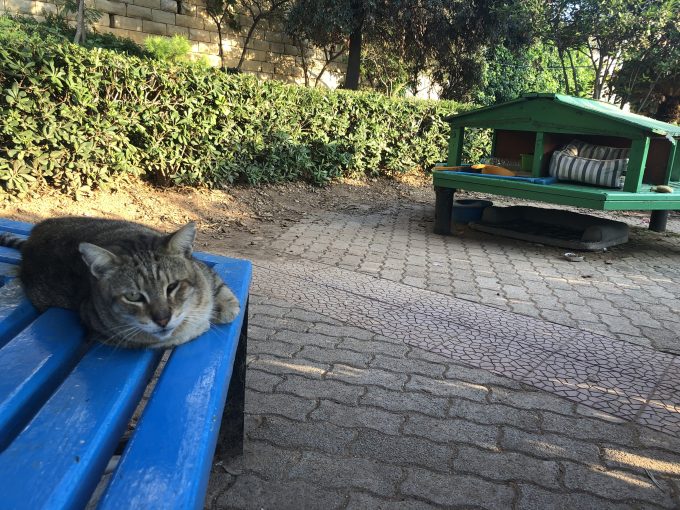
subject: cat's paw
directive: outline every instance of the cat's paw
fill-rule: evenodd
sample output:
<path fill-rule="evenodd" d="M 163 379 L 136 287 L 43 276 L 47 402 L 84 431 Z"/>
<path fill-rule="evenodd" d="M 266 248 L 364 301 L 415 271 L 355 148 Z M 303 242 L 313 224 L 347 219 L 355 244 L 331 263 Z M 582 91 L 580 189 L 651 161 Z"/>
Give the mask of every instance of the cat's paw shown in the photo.
<path fill-rule="evenodd" d="M 224 324 L 232 322 L 237 317 L 240 312 L 240 305 L 238 300 L 232 292 L 226 286 L 222 286 L 215 297 L 212 318 L 212 322 L 219 324 Z"/>

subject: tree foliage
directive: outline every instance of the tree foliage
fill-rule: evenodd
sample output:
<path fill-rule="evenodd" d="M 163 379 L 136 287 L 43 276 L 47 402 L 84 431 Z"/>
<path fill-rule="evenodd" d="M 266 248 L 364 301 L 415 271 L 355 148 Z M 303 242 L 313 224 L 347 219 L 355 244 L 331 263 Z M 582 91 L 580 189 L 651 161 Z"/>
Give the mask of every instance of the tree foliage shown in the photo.
<path fill-rule="evenodd" d="M 289 31 L 299 39 L 322 48 L 331 44 L 349 49 L 346 85 L 352 88 L 359 82 L 357 61 L 364 61 L 360 68 L 363 85 L 389 94 L 417 85 L 419 77 L 425 75 L 439 85 L 442 97 L 460 100 L 506 98 L 527 88 L 558 91 L 573 95 L 614 100 L 623 98 L 632 100 L 635 107 L 649 110 L 656 101 L 675 104 L 678 63 L 680 0 L 318 0 L 293 0 L 288 23 Z M 538 71 L 534 76 L 527 76 L 528 68 Z"/>
<path fill-rule="evenodd" d="M 586 48 L 588 56 L 595 72 L 595 81 L 593 87 L 593 98 L 600 99 L 605 92 L 611 92 L 610 82 L 621 59 L 630 48 L 637 44 L 651 15 L 655 11 L 654 5 L 660 3 L 653 0 L 609 0 L 605 2 L 595 0 L 581 1 L 576 4 L 574 15 L 577 43 L 581 43 Z"/>
<path fill-rule="evenodd" d="M 500 58 L 508 69 L 508 90 L 518 90 L 531 81 L 511 71 L 516 67 L 504 62 L 509 58 L 524 67 L 529 56 L 538 67 L 546 67 L 537 63 L 537 59 L 548 62 L 561 73 L 560 79 L 556 74 L 551 78 L 559 80 L 559 85 L 533 80 L 538 89 L 544 91 L 559 90 L 569 94 L 630 103 L 635 110 L 653 113 L 660 101 L 673 109 L 680 100 L 673 84 L 677 78 L 678 60 L 677 53 L 680 43 L 678 28 L 680 17 L 679 0 L 523 0 L 515 5 L 516 13 L 530 22 L 532 43 L 524 51 L 509 53 L 490 46 L 487 50 L 485 75 L 478 84 L 483 87 L 487 85 L 492 88 L 485 94 L 499 96 L 493 90 L 493 77 Z M 542 56 L 534 54 L 538 44 L 543 48 Z M 591 70 L 583 69 L 587 64 Z"/>
<path fill-rule="evenodd" d="M 480 65 L 486 47 L 508 39 L 511 46 L 520 40 L 528 40 L 530 30 L 526 24 L 526 18 L 516 15 L 515 4 L 520 4 L 520 0 L 506 0 L 502 1 L 480 0 L 295 0 L 291 8 L 288 23 L 289 33 L 320 47 L 345 44 L 348 48 L 348 68 L 345 84 L 348 88 L 357 88 L 364 44 L 375 50 L 380 49 L 385 56 L 403 63 L 399 71 L 408 73 L 410 83 L 416 83 L 419 75 L 427 72 L 442 86 L 444 97 L 468 98 L 470 85 L 478 82 L 481 75 Z M 371 66 L 365 66 L 363 70 L 371 70 Z"/>
<path fill-rule="evenodd" d="M 219 41 L 219 55 L 222 69 L 226 70 L 226 65 L 223 47 L 224 30 L 228 27 L 238 32 L 244 28 L 239 20 L 238 12 L 244 12 L 250 19 L 239 60 L 233 70 L 240 71 L 245 60 L 249 45 L 258 26 L 265 20 L 285 19 L 285 12 L 290 0 L 206 0 L 206 13 L 217 28 Z"/>
<path fill-rule="evenodd" d="M 286 30 L 291 37 L 303 45 L 309 44 L 326 52 L 335 53 L 334 49 L 348 49 L 348 64 L 344 87 L 357 90 L 359 79 L 360 56 L 363 39 L 363 33 L 370 24 L 375 14 L 376 2 L 372 0 L 293 0 L 287 16 Z"/>
<path fill-rule="evenodd" d="M 382 40 L 368 42 L 363 48 L 361 64 L 361 75 L 362 79 L 361 88 L 377 91 L 389 96 L 402 96 L 409 89 L 413 90 L 416 85 L 405 62 L 395 53 L 387 41 Z"/>
<path fill-rule="evenodd" d="M 677 10 L 677 0 L 548 0 L 536 6 L 540 14 L 537 27 L 540 39 L 550 43 L 558 50 L 565 77 L 568 69 L 575 71 L 576 67 L 573 62 L 574 53 L 580 53 L 587 58 L 594 72 L 594 81 L 592 87 L 592 98 L 599 99 L 605 97 L 612 98 L 613 80 L 618 70 L 631 54 L 636 52 L 647 35 L 656 28 L 660 28 L 659 21 L 660 12 L 675 10 L 675 20 L 680 14 Z"/>
<path fill-rule="evenodd" d="M 680 123 L 680 1 L 674 0 L 660 5 L 654 16 L 650 17 L 640 38 L 622 57 L 622 65 L 614 74 L 612 82 L 613 90 L 623 103 L 629 103 L 637 111 L 652 115 L 660 120 Z"/>
<path fill-rule="evenodd" d="M 476 103 L 487 105 L 512 100 L 524 93 L 538 91 L 542 92 L 571 93 L 578 90 L 580 94 L 589 94 L 594 80 L 594 73 L 586 57 L 576 52 L 573 56 L 574 67 L 572 72 L 565 73 L 560 55 L 556 48 L 537 41 L 529 47 L 520 51 L 512 51 L 502 45 L 489 48 L 486 53 L 482 76 L 479 84 L 475 86 L 472 99 Z"/>
<path fill-rule="evenodd" d="M 439 16 L 429 10 L 418 14 L 422 15 L 421 30 L 409 38 L 416 42 L 415 46 L 409 44 L 410 59 L 414 64 L 414 73 L 426 72 L 441 86 L 443 97 L 466 101 L 470 100 L 473 86 L 482 80 L 486 49 L 505 43 L 510 50 L 526 46 L 532 39 L 532 31 L 529 17 L 523 15 L 522 2 L 510 0 L 502 1 L 483 0 L 463 1 L 432 0 L 439 12 Z"/>

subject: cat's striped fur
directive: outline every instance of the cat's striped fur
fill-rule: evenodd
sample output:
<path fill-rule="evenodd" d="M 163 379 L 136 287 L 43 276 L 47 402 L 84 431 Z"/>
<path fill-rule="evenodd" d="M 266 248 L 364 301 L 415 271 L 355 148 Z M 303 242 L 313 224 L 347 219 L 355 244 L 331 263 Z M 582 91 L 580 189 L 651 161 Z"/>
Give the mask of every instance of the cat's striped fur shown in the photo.
<path fill-rule="evenodd" d="M 127 347 L 165 347 L 181 344 L 194 338 L 207 330 L 211 323 L 230 323 L 240 312 L 238 300 L 212 269 L 191 256 L 195 230 L 193 222 L 168 236 L 137 223 L 103 219 L 69 217 L 46 220 L 36 225 L 27 240 L 8 234 L 0 234 L 0 245 L 21 249 L 20 277 L 27 296 L 39 310 L 54 306 L 77 310 L 96 340 L 113 345 Z"/>
<path fill-rule="evenodd" d="M 0 233 L 0 246 L 4 246 L 20 250 L 24 244 L 26 240 L 13 234 L 9 233 L 4 233 Z"/>

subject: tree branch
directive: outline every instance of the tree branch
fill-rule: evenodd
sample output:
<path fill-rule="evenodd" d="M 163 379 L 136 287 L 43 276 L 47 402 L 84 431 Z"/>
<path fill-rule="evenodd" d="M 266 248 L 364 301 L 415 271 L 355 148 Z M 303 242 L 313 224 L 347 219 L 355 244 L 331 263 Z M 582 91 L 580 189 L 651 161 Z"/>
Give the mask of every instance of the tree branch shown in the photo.
<path fill-rule="evenodd" d="M 253 23 L 249 29 L 246 37 L 244 41 L 244 45 L 242 51 L 239 61 L 236 67 L 236 69 L 240 70 L 245 59 L 246 52 L 248 51 L 248 44 L 257 25 L 261 19 L 261 15 L 259 14 L 254 17 Z"/>
<path fill-rule="evenodd" d="M 332 52 L 327 53 L 326 48 L 324 51 L 325 62 L 317 76 L 315 80 L 314 87 L 317 87 L 321 77 L 325 71 L 327 66 L 338 57 L 343 54 L 346 48 L 344 44 L 340 48 L 334 55 Z"/>
<path fill-rule="evenodd" d="M 263 9 L 262 4 L 256 0 L 253 0 L 253 5 L 257 6 L 257 15 L 251 4 L 245 4 L 246 9 L 249 11 L 253 22 L 249 29 L 245 39 L 243 47 L 239 61 L 236 67 L 236 69 L 240 70 L 243 64 L 248 49 L 248 45 L 257 26 L 262 19 L 268 19 L 271 15 L 285 4 L 291 0 L 278 0 L 271 4 L 270 9 Z"/>

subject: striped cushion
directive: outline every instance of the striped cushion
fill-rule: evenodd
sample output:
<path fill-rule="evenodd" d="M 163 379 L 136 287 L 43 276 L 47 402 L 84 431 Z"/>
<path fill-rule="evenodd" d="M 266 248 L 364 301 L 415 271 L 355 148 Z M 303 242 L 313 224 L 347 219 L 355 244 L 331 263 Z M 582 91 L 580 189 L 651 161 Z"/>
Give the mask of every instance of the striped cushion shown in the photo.
<path fill-rule="evenodd" d="M 568 150 L 568 152 L 573 152 L 575 148 L 576 153 L 571 155 L 589 159 L 607 160 L 622 159 L 628 158 L 629 148 L 623 148 L 611 147 L 596 145 L 578 140 L 573 140 L 562 150 Z"/>
<path fill-rule="evenodd" d="M 567 155 L 575 157 L 579 155 L 579 147 L 573 142 L 563 148 L 563 149 L 560 150 Z"/>
<path fill-rule="evenodd" d="M 620 148 L 595 145 L 575 139 L 562 149 L 553 153 L 549 169 L 549 174 L 559 179 L 586 183 L 600 186 L 616 188 L 621 187 L 622 179 L 626 172 L 628 161 L 629 148 Z"/>
<path fill-rule="evenodd" d="M 598 159 L 592 159 L 581 157 L 574 157 L 562 151 L 555 151 L 552 157 L 549 170 L 551 175 L 556 177 L 561 180 L 581 182 L 604 187 L 617 188 L 621 187 L 622 182 L 622 178 L 625 174 L 628 162 L 628 159 L 614 159 L 610 160 Z"/>

